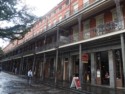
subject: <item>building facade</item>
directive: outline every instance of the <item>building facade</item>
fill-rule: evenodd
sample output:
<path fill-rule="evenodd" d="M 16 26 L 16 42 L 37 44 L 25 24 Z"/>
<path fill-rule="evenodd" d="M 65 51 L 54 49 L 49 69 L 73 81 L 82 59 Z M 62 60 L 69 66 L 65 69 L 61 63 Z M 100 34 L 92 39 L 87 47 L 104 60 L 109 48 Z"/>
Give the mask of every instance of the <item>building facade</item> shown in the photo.
<path fill-rule="evenodd" d="M 8 46 L 4 48 L 4 56 L 1 61 L 3 69 L 7 71 L 14 71 L 14 68 L 17 68 L 19 74 L 26 74 L 29 69 L 33 70 L 35 77 L 41 78 L 42 80 L 49 79 L 53 79 L 55 82 L 60 81 L 66 81 L 71 82 L 73 76 L 79 76 L 81 83 L 93 85 L 107 86 L 112 88 L 119 87 L 125 87 L 125 0 L 64 0 L 55 7 L 36 22 L 30 31 L 26 34 L 24 38 L 20 40 L 15 40 L 8 45 Z"/>

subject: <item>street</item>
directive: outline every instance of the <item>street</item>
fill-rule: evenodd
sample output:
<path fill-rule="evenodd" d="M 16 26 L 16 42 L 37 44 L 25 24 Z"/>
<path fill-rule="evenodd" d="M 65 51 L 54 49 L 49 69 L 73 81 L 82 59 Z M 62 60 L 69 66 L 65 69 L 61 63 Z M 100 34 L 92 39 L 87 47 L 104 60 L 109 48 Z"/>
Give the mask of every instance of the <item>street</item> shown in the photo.
<path fill-rule="evenodd" d="M 63 89 L 63 88 L 54 88 L 54 86 L 52 82 L 48 82 L 49 85 L 43 83 L 43 84 L 38 81 L 36 84 L 36 82 L 32 82 L 31 86 L 30 84 L 29 86 L 27 79 L 24 78 L 24 76 L 11 74 L 12 73 L 1 72 L 0 75 L 0 94 L 121 94 L 125 94 L 125 91 L 123 90 L 117 90 L 117 91 L 113 89 L 105 88 L 93 87 L 95 86 L 91 87 L 83 85 L 82 90 L 83 91 L 79 90 L 79 91 L 75 89 L 73 89 L 69 90 L 67 86 Z M 61 84 L 62 83 L 57 83 L 60 85 L 57 85 L 62 87 Z M 87 92 L 88 90 L 88 93 Z"/>
<path fill-rule="evenodd" d="M 0 94 L 78 94 L 70 91 L 68 91 L 59 89 L 47 86 L 40 84 L 36 84 L 32 83 L 31 87 L 29 84 L 28 86 L 27 80 L 20 77 L 16 75 L 12 75 L 4 72 L 1 72 L 0 75 Z"/>

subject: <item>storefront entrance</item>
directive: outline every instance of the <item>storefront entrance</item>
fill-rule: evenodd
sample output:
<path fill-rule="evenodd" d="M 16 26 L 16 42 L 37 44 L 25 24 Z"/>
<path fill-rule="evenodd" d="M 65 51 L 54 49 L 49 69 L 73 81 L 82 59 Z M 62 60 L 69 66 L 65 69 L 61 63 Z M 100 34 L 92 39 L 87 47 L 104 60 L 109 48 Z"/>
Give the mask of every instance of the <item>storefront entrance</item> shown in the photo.
<path fill-rule="evenodd" d="M 121 50 L 119 49 L 114 51 L 114 55 L 115 59 L 114 57 L 115 61 L 115 66 L 116 78 L 115 77 L 116 81 L 116 85 L 117 87 L 121 87 L 125 85 L 122 84 L 124 83 L 123 78 L 123 66 L 122 68 L 123 64 L 122 59 Z"/>
<path fill-rule="evenodd" d="M 97 81 L 96 79 L 97 84 L 102 85 L 109 85 L 109 74 L 110 76 L 109 71 L 109 66 L 108 53 L 107 51 L 103 51 L 105 52 L 100 52 L 96 53 L 96 57 L 97 61 L 96 60 L 97 70 Z"/>
<path fill-rule="evenodd" d="M 83 54 L 88 56 L 87 57 L 88 59 L 84 61 L 84 60 L 82 61 L 83 65 L 83 79 L 84 83 L 90 83 L 91 81 L 91 62 L 90 55 L 87 53 Z M 83 58 L 85 59 L 85 57 Z"/>
<path fill-rule="evenodd" d="M 64 60 L 64 64 L 63 67 L 64 65 L 63 70 L 63 79 L 64 81 L 68 81 L 69 79 L 69 58 L 64 58 L 63 62 Z"/>
<path fill-rule="evenodd" d="M 72 55 L 72 72 L 74 76 L 79 77 L 79 59 L 78 55 L 74 55 L 73 57 Z"/>

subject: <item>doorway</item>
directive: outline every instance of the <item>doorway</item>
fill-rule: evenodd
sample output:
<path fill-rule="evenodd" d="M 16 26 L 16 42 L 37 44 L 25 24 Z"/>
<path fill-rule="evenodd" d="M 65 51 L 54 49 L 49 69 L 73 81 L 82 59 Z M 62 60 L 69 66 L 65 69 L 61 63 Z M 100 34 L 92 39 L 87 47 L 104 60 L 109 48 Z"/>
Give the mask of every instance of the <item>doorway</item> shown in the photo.
<path fill-rule="evenodd" d="M 108 52 L 106 51 L 102 52 L 100 52 L 96 53 L 97 59 L 97 65 L 96 63 L 97 67 L 97 84 L 108 85 L 109 85 L 109 65 Z"/>
<path fill-rule="evenodd" d="M 52 79 L 54 79 L 54 58 L 51 58 L 49 64 L 50 62 L 49 66 L 50 70 L 49 71 L 49 77 Z"/>
<path fill-rule="evenodd" d="M 83 81 L 86 83 L 90 83 L 91 81 L 91 62 L 90 55 L 88 53 L 84 53 L 86 54 L 88 59 L 87 60 L 83 60 Z"/>
<path fill-rule="evenodd" d="M 63 79 L 64 81 L 68 81 L 69 79 L 69 58 L 64 58 L 64 62 L 63 75 Z"/>
<path fill-rule="evenodd" d="M 78 55 L 74 55 L 73 57 L 72 55 L 72 63 L 73 61 L 72 66 L 72 70 L 73 76 L 79 77 L 79 59 Z"/>
<path fill-rule="evenodd" d="M 115 77 L 116 81 L 116 85 L 117 87 L 121 87 L 124 86 L 123 82 L 124 84 L 123 73 L 123 69 L 122 65 L 123 67 L 122 56 L 121 51 L 122 50 L 118 49 L 114 51 L 114 55 L 115 59 L 114 57 L 115 61 L 115 67 L 116 79 Z"/>

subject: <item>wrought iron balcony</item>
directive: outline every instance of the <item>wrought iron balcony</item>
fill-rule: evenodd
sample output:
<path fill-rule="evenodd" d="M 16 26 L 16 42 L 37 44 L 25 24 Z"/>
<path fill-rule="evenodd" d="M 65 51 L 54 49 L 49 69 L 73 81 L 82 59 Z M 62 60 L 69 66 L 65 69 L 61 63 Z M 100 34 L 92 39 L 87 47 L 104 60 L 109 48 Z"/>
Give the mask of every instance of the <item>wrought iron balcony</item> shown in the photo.
<path fill-rule="evenodd" d="M 23 51 L 23 55 L 25 55 L 34 54 L 35 52 L 35 50 L 28 50 L 24 52 Z"/>
<path fill-rule="evenodd" d="M 47 44 L 41 47 L 37 47 L 35 51 L 37 52 L 35 53 L 42 51 L 48 50 L 56 47 L 56 42 L 48 44 Z"/>
<path fill-rule="evenodd" d="M 60 46 L 63 45 L 71 43 L 76 42 L 83 40 L 85 40 L 95 37 L 103 35 L 109 33 L 114 32 L 118 32 L 120 30 L 125 29 L 124 22 L 125 24 L 125 21 L 121 21 L 120 23 L 122 23 L 120 27 L 119 22 L 113 21 L 109 22 L 106 22 L 108 23 L 98 25 L 97 27 L 91 28 L 87 30 L 84 30 L 83 32 L 72 34 L 74 35 L 65 36 L 61 36 L 64 38 L 60 39 Z"/>

